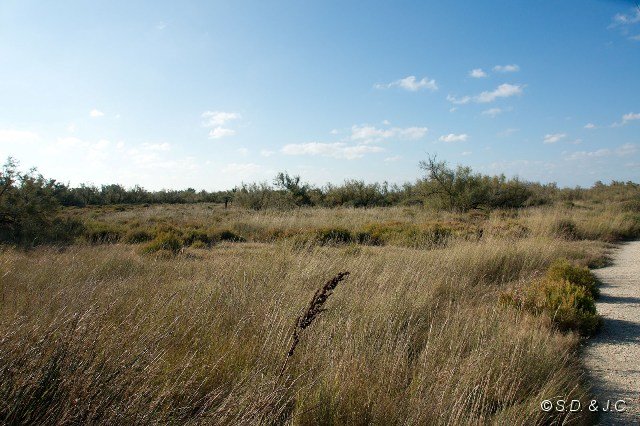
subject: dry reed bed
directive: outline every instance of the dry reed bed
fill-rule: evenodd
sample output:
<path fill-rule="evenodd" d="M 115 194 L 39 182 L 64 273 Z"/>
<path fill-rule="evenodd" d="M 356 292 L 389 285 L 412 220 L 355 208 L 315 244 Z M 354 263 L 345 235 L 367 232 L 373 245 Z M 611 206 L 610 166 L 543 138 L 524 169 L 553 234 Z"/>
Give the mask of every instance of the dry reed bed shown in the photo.
<path fill-rule="evenodd" d="M 575 335 L 555 332 L 545 320 L 499 306 L 498 295 L 505 287 L 530 280 L 559 256 L 584 260 L 601 256 L 606 247 L 600 243 L 539 237 L 512 239 L 484 238 L 479 241 L 453 241 L 448 248 L 428 251 L 389 247 L 302 247 L 292 244 L 222 244 L 210 250 L 190 250 L 171 258 L 143 254 L 131 245 L 74 246 L 62 251 L 45 247 L 29 253 L 7 250 L 0 256 L 1 286 L 0 351 L 0 422 L 81 423 L 160 423 L 171 422 L 229 424 L 285 423 L 416 424 L 535 424 L 549 421 L 538 408 L 542 399 L 557 396 L 587 398 L 575 352 L 579 340 Z M 326 310 L 304 334 L 283 375 L 279 374 L 289 347 L 293 323 L 317 287 L 343 269 L 352 275 L 335 290 Z"/>

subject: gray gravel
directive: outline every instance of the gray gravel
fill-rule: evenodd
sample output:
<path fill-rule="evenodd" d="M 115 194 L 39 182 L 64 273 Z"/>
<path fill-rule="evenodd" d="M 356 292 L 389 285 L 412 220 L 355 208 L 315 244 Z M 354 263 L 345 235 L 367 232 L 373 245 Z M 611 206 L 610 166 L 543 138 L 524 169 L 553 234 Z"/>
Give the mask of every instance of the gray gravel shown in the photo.
<path fill-rule="evenodd" d="M 600 414 L 601 425 L 640 424 L 640 241 L 623 243 L 615 253 L 613 266 L 593 271 L 602 282 L 601 295 L 596 306 L 604 321 L 602 329 L 587 345 L 585 352 L 585 363 L 589 372 L 594 394 L 600 405 L 608 400 L 614 401 L 622 399 L 626 400 L 626 411 L 622 413 L 607 412 Z"/>

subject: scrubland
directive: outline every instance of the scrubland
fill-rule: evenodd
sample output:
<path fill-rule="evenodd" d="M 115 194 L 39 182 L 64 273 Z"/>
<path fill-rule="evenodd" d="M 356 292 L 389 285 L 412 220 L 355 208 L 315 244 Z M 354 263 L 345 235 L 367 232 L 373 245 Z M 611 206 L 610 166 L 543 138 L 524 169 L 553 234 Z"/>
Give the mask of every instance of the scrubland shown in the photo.
<path fill-rule="evenodd" d="M 86 223 L 86 232 L 68 247 L 43 246 L 25 251 L 5 246 L 0 256 L 0 423 L 84 424 L 91 423 L 331 424 L 545 424 L 564 421 L 590 423 L 589 413 L 543 413 L 538 406 L 543 398 L 589 399 L 589 390 L 578 352 L 585 337 L 596 331 L 599 320 L 592 305 L 598 290 L 585 266 L 603 266 L 612 242 L 640 235 L 640 214 L 619 204 L 585 202 L 518 209 L 456 213 L 413 207 L 358 209 L 301 208 L 289 211 L 253 211 L 212 204 L 90 207 L 66 209 L 63 213 Z M 339 284 L 314 323 L 301 332 L 295 354 L 286 359 L 295 323 L 318 287 L 343 270 L 351 275 Z"/>

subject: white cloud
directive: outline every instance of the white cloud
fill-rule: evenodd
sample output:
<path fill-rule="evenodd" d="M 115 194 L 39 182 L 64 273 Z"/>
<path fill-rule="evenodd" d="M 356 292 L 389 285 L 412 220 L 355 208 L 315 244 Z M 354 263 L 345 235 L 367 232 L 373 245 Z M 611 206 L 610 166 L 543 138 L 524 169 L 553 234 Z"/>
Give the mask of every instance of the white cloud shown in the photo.
<path fill-rule="evenodd" d="M 385 162 L 394 162 L 398 161 L 402 159 L 402 156 L 396 155 L 398 156 L 393 156 L 385 158 L 384 161 Z"/>
<path fill-rule="evenodd" d="M 611 23 L 610 27 L 615 27 L 623 25 L 632 25 L 640 22 L 640 9 L 634 9 L 631 14 L 623 14 L 619 13 L 614 16 Z"/>
<path fill-rule="evenodd" d="M 275 151 L 263 149 L 263 150 L 260 151 L 260 155 L 264 157 L 269 157 L 276 153 L 275 152 Z"/>
<path fill-rule="evenodd" d="M 366 145 L 362 145 L 350 146 L 342 142 L 328 143 L 311 142 L 300 144 L 290 144 L 286 145 L 282 148 L 282 152 L 287 155 L 306 155 L 332 157 L 334 158 L 351 160 L 363 157 L 366 153 L 377 153 L 385 150 L 381 147 Z"/>
<path fill-rule="evenodd" d="M 472 154 L 472 152 L 470 151 L 465 151 L 460 154 L 463 156 L 468 156 Z"/>
<path fill-rule="evenodd" d="M 157 23 L 156 28 L 156 29 L 160 31 L 164 30 L 167 26 L 167 24 L 165 22 L 161 21 Z"/>
<path fill-rule="evenodd" d="M 235 130 L 224 126 L 229 122 L 240 119 L 241 115 L 233 112 L 213 111 L 205 111 L 202 115 L 203 120 L 204 118 L 203 126 L 213 128 L 209 133 L 209 139 L 219 139 L 225 137 L 232 136 L 236 134 Z"/>
<path fill-rule="evenodd" d="M 235 120 L 241 118 L 240 114 L 231 112 L 215 111 L 205 111 L 201 117 L 205 119 L 204 126 L 207 127 L 212 127 L 225 125 L 227 122 Z"/>
<path fill-rule="evenodd" d="M 584 160 L 590 158 L 598 158 L 605 157 L 611 155 L 611 151 L 608 149 L 601 149 L 594 151 L 578 151 L 573 153 L 565 158 L 568 160 Z"/>
<path fill-rule="evenodd" d="M 635 154 L 638 150 L 637 145 L 629 143 L 623 145 L 616 149 L 615 153 L 619 156 L 623 156 L 623 157 Z"/>
<path fill-rule="evenodd" d="M 418 91 L 423 89 L 427 89 L 431 91 L 435 91 L 439 89 L 438 88 L 436 81 L 427 77 L 422 78 L 421 80 L 417 80 L 416 76 L 409 76 L 390 83 L 384 84 L 379 83 L 373 86 L 377 89 L 384 89 L 388 88 L 397 87 L 410 91 Z"/>
<path fill-rule="evenodd" d="M 630 40 L 635 41 L 640 41 L 640 34 L 637 35 L 629 37 Z"/>
<path fill-rule="evenodd" d="M 630 112 L 632 113 L 624 114 L 622 117 L 622 121 L 613 123 L 610 127 L 620 127 L 625 125 L 632 121 L 639 120 L 640 120 L 640 113 L 636 113 Z"/>
<path fill-rule="evenodd" d="M 507 65 L 497 65 L 492 69 L 497 72 L 504 73 L 516 72 L 520 70 L 519 66 L 515 64 L 511 64 Z"/>
<path fill-rule="evenodd" d="M 564 133 L 556 133 L 554 134 L 547 134 L 544 136 L 543 143 L 547 144 L 551 144 L 556 143 L 561 140 L 568 136 Z"/>
<path fill-rule="evenodd" d="M 375 126 L 363 125 L 359 126 L 354 124 L 351 129 L 351 134 L 350 139 L 364 144 L 375 143 L 394 138 L 405 140 L 415 140 L 424 137 L 428 131 L 428 127 L 411 127 L 403 128 L 395 127 L 387 129 L 376 128 Z"/>
<path fill-rule="evenodd" d="M 629 122 L 630 121 L 640 120 L 640 113 L 630 113 L 623 115 L 622 123 L 625 124 Z"/>
<path fill-rule="evenodd" d="M 238 154 L 240 154 L 242 156 L 247 156 L 249 154 L 249 150 L 246 148 L 242 147 L 237 149 Z"/>
<path fill-rule="evenodd" d="M 476 68 L 478 69 L 474 69 L 469 72 L 469 76 L 473 78 L 483 78 L 488 76 L 486 72 L 480 68 Z"/>
<path fill-rule="evenodd" d="M 443 135 L 439 137 L 439 141 L 449 143 L 460 142 L 464 142 L 468 140 L 468 135 L 466 134 L 454 134 L 452 133 L 447 135 Z"/>
<path fill-rule="evenodd" d="M 37 141 L 39 139 L 39 135 L 37 133 L 30 131 L 19 130 L 9 129 L 0 129 L 0 143 L 24 143 Z"/>
<path fill-rule="evenodd" d="M 209 134 L 209 138 L 212 139 L 218 139 L 229 136 L 232 136 L 236 134 L 236 131 L 232 129 L 221 127 L 216 127 L 210 131 Z"/>
<path fill-rule="evenodd" d="M 497 134 L 497 135 L 501 137 L 507 137 L 519 131 L 519 129 L 513 128 L 509 128 L 502 131 Z"/>
<path fill-rule="evenodd" d="M 596 125 L 592 123 L 589 123 L 584 126 L 585 129 L 594 129 L 598 127 Z"/>
<path fill-rule="evenodd" d="M 523 86 L 519 85 L 506 84 L 502 84 L 492 91 L 486 91 L 475 97 L 474 100 L 478 103 L 489 103 L 494 101 L 499 98 L 506 98 L 511 97 L 517 95 L 521 95 L 523 92 Z"/>
<path fill-rule="evenodd" d="M 101 111 L 97 109 L 93 109 L 89 112 L 89 116 L 93 118 L 103 117 L 105 114 Z"/>
<path fill-rule="evenodd" d="M 77 127 L 75 123 L 70 123 L 67 127 L 67 131 L 70 133 L 75 133 L 77 131 Z"/>
<path fill-rule="evenodd" d="M 492 91 L 485 91 L 474 97 L 469 96 L 457 97 L 450 94 L 447 96 L 447 100 L 454 105 L 463 105 L 471 102 L 480 103 L 490 103 L 499 98 L 506 98 L 522 94 L 524 86 L 519 84 L 502 84 Z"/>
<path fill-rule="evenodd" d="M 459 98 L 452 95 L 447 95 L 447 100 L 453 104 L 457 105 L 461 105 L 468 104 L 473 99 L 469 96 L 466 96 Z"/>
<path fill-rule="evenodd" d="M 638 147 L 634 144 L 628 143 L 618 147 L 614 150 L 606 149 L 600 149 L 593 151 L 579 151 L 571 153 L 570 155 L 565 158 L 568 160 L 584 160 L 592 158 L 599 158 L 608 157 L 615 154 L 616 156 L 623 157 L 627 157 L 632 155 L 638 152 Z"/>
<path fill-rule="evenodd" d="M 484 115 L 494 118 L 498 115 L 505 111 L 504 110 L 500 108 L 492 108 L 482 112 L 482 115 Z"/>

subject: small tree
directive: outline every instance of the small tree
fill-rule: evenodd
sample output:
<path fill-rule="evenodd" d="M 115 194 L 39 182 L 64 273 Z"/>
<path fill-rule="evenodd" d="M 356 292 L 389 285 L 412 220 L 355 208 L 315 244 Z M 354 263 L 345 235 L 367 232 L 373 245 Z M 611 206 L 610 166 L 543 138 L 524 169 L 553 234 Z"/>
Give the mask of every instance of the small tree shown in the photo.
<path fill-rule="evenodd" d="M 17 169 L 17 162 L 10 157 L 0 171 L 0 242 L 7 242 L 25 246 L 29 246 L 73 238 L 74 234 L 80 231 L 81 225 L 74 221 L 61 219 L 58 215 L 59 204 L 55 194 L 59 189 L 55 180 L 47 180 L 33 169 L 26 173 L 20 173 Z"/>
<path fill-rule="evenodd" d="M 305 183 L 301 184 L 301 178 L 299 175 L 291 176 L 286 172 L 279 172 L 274 179 L 274 185 L 279 189 L 287 192 L 292 198 L 294 203 L 298 208 L 306 205 L 311 205 L 310 190 L 310 185 Z"/>

